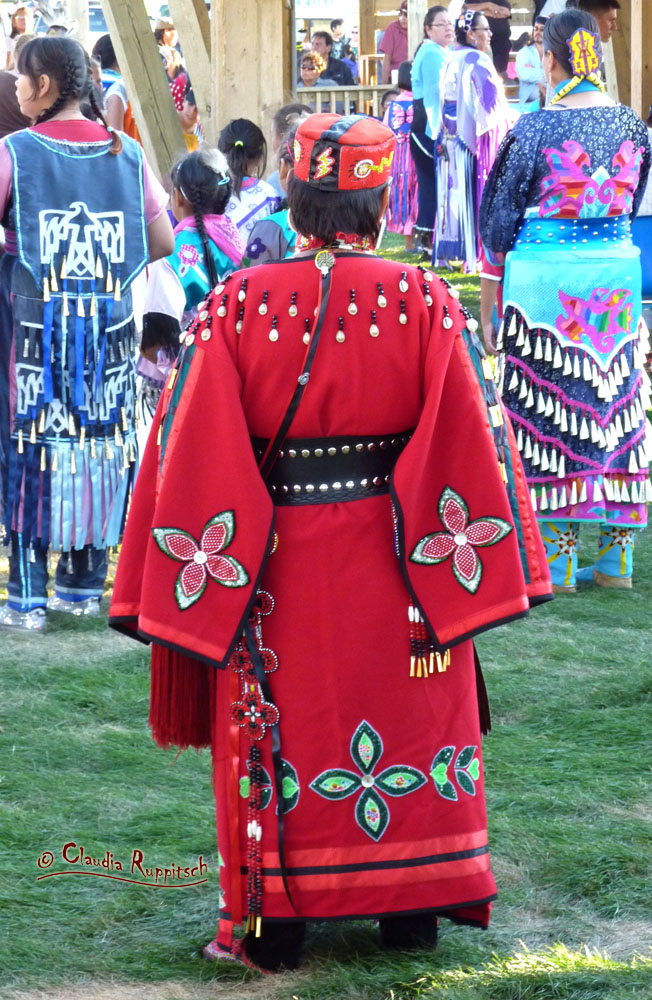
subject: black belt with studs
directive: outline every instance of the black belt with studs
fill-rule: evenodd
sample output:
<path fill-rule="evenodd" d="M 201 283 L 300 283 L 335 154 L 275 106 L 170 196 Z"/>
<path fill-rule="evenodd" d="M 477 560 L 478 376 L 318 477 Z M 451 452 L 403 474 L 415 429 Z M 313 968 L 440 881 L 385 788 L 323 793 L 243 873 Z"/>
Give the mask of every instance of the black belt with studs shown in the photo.
<path fill-rule="evenodd" d="M 352 501 L 388 493 L 390 475 L 399 456 L 413 434 L 412 429 L 396 433 L 374 436 L 350 436 L 300 439 L 292 438 L 286 439 L 266 482 L 271 496 L 276 506 L 319 504 Z M 252 438 L 252 444 L 259 459 L 264 453 L 269 441 L 261 438 Z"/>

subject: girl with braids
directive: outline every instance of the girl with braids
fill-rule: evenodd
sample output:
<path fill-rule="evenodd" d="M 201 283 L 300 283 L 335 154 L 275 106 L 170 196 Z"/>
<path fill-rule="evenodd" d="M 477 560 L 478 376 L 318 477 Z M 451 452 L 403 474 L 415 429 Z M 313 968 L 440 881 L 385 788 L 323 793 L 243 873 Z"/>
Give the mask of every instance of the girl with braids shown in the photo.
<path fill-rule="evenodd" d="M 158 398 L 161 387 L 178 353 L 180 332 L 187 327 L 196 315 L 198 305 L 221 280 L 240 266 L 245 248 L 244 243 L 235 225 L 224 213 L 232 192 L 232 184 L 225 158 L 218 150 L 205 147 L 180 159 L 171 172 L 172 189 L 171 208 L 176 220 L 174 253 L 148 268 L 148 282 L 145 300 L 141 346 L 143 356 L 138 369 L 144 377 L 143 396 L 149 408 Z"/>
<path fill-rule="evenodd" d="M 269 215 L 277 210 L 280 200 L 274 188 L 261 178 L 265 171 L 267 156 L 267 145 L 263 134 L 259 127 L 248 119 L 234 119 L 221 132 L 218 144 L 218 148 L 226 157 L 233 184 L 233 193 L 225 213 L 231 218 L 246 242 L 256 221 Z"/>
<path fill-rule="evenodd" d="M 10 346 L 1 377 L 14 391 L 1 397 L 3 520 L 10 545 L 8 603 L 0 611 L 0 626 L 43 630 L 46 606 L 78 614 L 98 614 L 107 567 L 106 549 L 118 543 L 137 461 L 134 421 L 134 336 L 131 283 L 148 261 L 169 254 L 174 244 L 166 212 L 167 196 L 145 162 L 138 142 L 106 128 L 91 82 L 83 46 L 68 37 L 40 37 L 29 42 L 19 54 L 18 103 L 33 125 L 0 141 L 0 217 L 6 232 L 6 250 L 0 262 L 0 342 Z M 47 550 L 62 552 L 57 566 L 54 598 L 47 599 Z M 88 103 L 97 120 L 87 120 L 80 108 Z"/>
<path fill-rule="evenodd" d="M 649 408 L 649 380 L 642 368 L 648 348 L 647 330 L 641 316 L 641 251 L 631 243 L 630 225 L 643 199 L 652 156 L 647 129 L 632 109 L 614 103 L 605 93 L 599 73 L 602 53 L 598 25 L 588 12 L 569 8 L 546 21 L 543 34 L 543 69 L 554 95 L 550 108 L 520 117 L 503 144 L 487 182 L 480 212 L 480 228 L 484 245 L 500 264 L 506 253 L 503 300 L 505 363 L 503 396 L 514 427 L 556 590 L 573 594 L 578 580 L 609 588 L 632 588 L 634 536 L 646 525 L 650 489 L 648 465 L 652 449 L 644 412 Z M 600 524 L 598 558 L 593 565 L 578 570 L 578 536 L 582 522 Z M 494 343 L 488 298 L 483 309 L 484 339 Z"/>

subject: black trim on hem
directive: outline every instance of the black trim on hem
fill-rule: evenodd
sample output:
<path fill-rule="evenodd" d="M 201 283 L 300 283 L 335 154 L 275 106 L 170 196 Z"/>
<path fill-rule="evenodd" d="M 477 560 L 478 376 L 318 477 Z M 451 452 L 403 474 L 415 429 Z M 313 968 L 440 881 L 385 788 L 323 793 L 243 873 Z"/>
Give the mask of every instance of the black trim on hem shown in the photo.
<path fill-rule="evenodd" d="M 478 848 L 423 857 L 389 861 L 332 865 L 293 867 L 287 868 L 287 874 L 294 876 L 308 876 L 326 874 L 342 874 L 367 871 L 378 871 L 418 867 L 430 864 L 436 864 L 482 856 L 489 853 L 489 848 L 488 844 Z M 263 867 L 262 874 L 268 876 L 278 876 L 282 873 L 280 868 L 269 868 Z M 241 866 L 241 874 L 247 874 L 247 866 Z"/>
<path fill-rule="evenodd" d="M 119 617 L 110 617 L 108 620 L 108 626 L 117 632 L 146 645 L 150 645 L 150 640 L 145 638 L 136 630 L 128 628 L 124 623 L 133 622 L 137 623 L 138 620 L 136 616 L 123 616 Z"/>
<path fill-rule="evenodd" d="M 316 917 L 312 916 L 306 916 L 299 914 L 299 919 L 308 922 L 333 922 L 349 920 L 376 920 L 388 917 L 395 917 L 424 914 L 432 914 L 444 917 L 458 924 L 478 927 L 485 929 L 480 922 L 465 918 L 454 918 L 448 911 L 476 906 L 484 905 L 497 899 L 499 894 L 495 893 L 485 898 L 468 902 L 461 902 L 442 907 L 432 907 L 416 908 L 404 910 Z M 280 923 L 296 922 L 297 917 L 277 917 L 265 916 L 264 920 L 269 922 Z"/>
<path fill-rule="evenodd" d="M 529 599 L 530 608 L 534 608 L 554 600 L 555 596 L 552 592 L 548 594 L 538 595 L 533 597 Z"/>

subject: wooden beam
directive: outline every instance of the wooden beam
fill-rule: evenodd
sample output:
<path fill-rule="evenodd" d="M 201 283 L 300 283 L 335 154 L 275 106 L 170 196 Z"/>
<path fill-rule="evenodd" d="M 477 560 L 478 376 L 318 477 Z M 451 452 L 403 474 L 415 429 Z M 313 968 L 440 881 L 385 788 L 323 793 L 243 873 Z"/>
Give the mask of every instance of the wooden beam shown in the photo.
<path fill-rule="evenodd" d="M 68 14 L 70 19 L 77 22 L 78 28 L 73 37 L 82 44 L 86 48 L 88 47 L 89 23 L 88 0 L 68 0 Z"/>
<path fill-rule="evenodd" d="M 284 104 L 284 57 L 282 51 L 284 0 L 266 0 L 257 3 L 250 0 L 238 5 L 232 0 L 213 0 L 211 11 L 213 106 L 216 110 L 218 132 L 233 118 L 248 118 L 262 128 L 270 146 L 272 115 Z M 248 71 L 248 86 L 242 86 L 242 73 Z M 264 72 L 257 72 L 256 67 L 264 67 Z"/>
<path fill-rule="evenodd" d="M 412 60 L 417 49 L 424 37 L 423 30 L 424 17 L 429 6 L 427 0 L 408 0 L 408 58 Z"/>
<path fill-rule="evenodd" d="M 617 77 L 619 100 L 624 104 L 631 106 L 632 96 L 632 51 L 631 47 L 632 41 L 632 0 L 621 0 L 621 6 L 618 12 L 618 29 L 612 37 L 613 53 Z"/>
<path fill-rule="evenodd" d="M 643 117 L 643 107 L 644 103 L 643 88 L 643 0 L 630 0 L 630 50 L 631 54 L 630 73 L 630 105 L 639 116 Z M 649 1 L 645 5 L 649 7 Z"/>
<path fill-rule="evenodd" d="M 648 118 L 652 104 L 652 52 L 649 43 L 643 46 L 642 75 L 642 116 L 645 121 Z M 652 38 L 652 5 L 648 2 L 643 3 L 641 34 L 641 38 L 649 39 Z"/>
<path fill-rule="evenodd" d="M 204 0 L 169 0 L 169 7 L 171 18 L 179 35 L 180 44 L 188 66 L 192 71 L 190 78 L 206 140 L 211 145 L 215 145 L 217 138 L 217 125 L 213 109 L 210 22 Z"/>
<path fill-rule="evenodd" d="M 124 80 L 132 109 L 148 161 L 160 178 L 165 177 L 176 160 L 186 152 L 183 135 L 146 10 L 142 0 L 103 0 L 103 9 L 122 76 Z"/>
<path fill-rule="evenodd" d="M 358 24 L 359 32 L 359 55 L 369 55 L 376 52 L 375 37 L 375 0 L 359 0 L 359 20 Z"/>

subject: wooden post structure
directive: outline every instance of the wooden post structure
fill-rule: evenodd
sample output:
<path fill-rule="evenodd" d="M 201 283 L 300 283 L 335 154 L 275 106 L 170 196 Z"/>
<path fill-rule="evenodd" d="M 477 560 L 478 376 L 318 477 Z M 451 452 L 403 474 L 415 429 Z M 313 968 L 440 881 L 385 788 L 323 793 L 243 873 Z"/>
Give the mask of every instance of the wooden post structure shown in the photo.
<path fill-rule="evenodd" d="M 180 45 L 189 69 L 189 75 L 205 135 L 206 142 L 210 145 L 215 145 L 217 140 L 217 125 L 213 102 L 213 92 L 211 66 L 211 42 L 210 21 L 204 0 L 169 0 L 169 8 L 171 17 L 179 36 Z"/>
<path fill-rule="evenodd" d="M 415 52 L 423 39 L 423 23 L 426 12 L 430 4 L 425 0 L 408 0 L 408 58 L 413 61 Z"/>
<path fill-rule="evenodd" d="M 88 0 L 68 0 L 68 12 L 70 19 L 78 22 L 78 28 L 73 37 L 82 44 L 86 48 L 88 47 L 89 23 Z"/>
<path fill-rule="evenodd" d="M 643 118 L 647 118 L 652 97 L 652 64 L 648 44 L 644 44 L 644 39 L 648 39 L 652 30 L 652 10 L 649 0 L 621 0 L 621 7 L 618 13 L 618 28 L 612 37 L 613 51 L 618 83 L 618 96 L 621 102 L 630 106 Z"/>
<path fill-rule="evenodd" d="M 165 177 L 176 160 L 187 151 L 172 97 L 143 0 L 103 0 L 103 8 L 119 66 L 125 84 L 147 159 L 160 178 Z"/>
<path fill-rule="evenodd" d="M 358 25 L 359 33 L 359 54 L 364 55 L 369 55 L 376 52 L 375 35 L 375 0 L 359 0 L 359 21 Z"/>
<path fill-rule="evenodd" d="M 287 75 L 284 69 L 285 54 L 281 50 L 285 9 L 284 0 L 267 0 L 256 2 L 249 0 L 239 5 L 232 0 L 213 0 L 211 11 L 212 74 L 213 91 L 212 104 L 215 109 L 218 131 L 235 118 L 249 118 L 262 128 L 270 145 L 272 116 L 285 100 L 284 81 Z"/>

